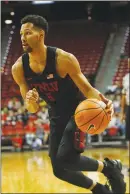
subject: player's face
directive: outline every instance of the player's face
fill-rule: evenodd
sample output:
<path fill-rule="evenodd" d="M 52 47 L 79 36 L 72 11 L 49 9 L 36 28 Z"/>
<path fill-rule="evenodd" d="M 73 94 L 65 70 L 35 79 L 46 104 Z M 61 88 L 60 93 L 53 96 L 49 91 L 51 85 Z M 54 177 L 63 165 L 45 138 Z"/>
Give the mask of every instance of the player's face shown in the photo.
<path fill-rule="evenodd" d="M 34 48 L 37 48 L 40 43 L 41 39 L 41 37 L 40 32 L 36 29 L 32 23 L 26 23 L 22 25 L 21 28 L 20 32 L 21 38 L 23 49 L 26 52 L 32 52 Z"/>

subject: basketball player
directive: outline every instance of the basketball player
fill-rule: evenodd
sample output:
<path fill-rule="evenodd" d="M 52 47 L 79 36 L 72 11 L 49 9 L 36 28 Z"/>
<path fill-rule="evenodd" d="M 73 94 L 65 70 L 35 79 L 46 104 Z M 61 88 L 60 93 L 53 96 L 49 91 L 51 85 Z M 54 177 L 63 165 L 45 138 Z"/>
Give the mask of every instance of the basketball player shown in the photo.
<path fill-rule="evenodd" d="M 128 150 L 129 152 L 130 144 L 130 102 L 129 89 L 130 85 L 129 84 L 130 72 L 128 73 L 123 77 L 123 81 L 122 85 L 123 85 L 121 105 L 121 117 L 122 121 L 123 121 L 125 117 L 126 123 L 126 134 L 125 132 L 126 136 L 125 136 L 128 146 Z M 128 58 L 128 68 L 130 71 L 130 58 Z M 129 170 L 130 172 L 130 167 Z"/>
<path fill-rule="evenodd" d="M 79 103 L 86 98 L 95 98 L 104 101 L 106 104 L 106 110 L 111 118 L 113 110 L 112 102 L 107 99 L 94 88 L 89 83 L 81 71 L 78 61 L 73 55 L 58 48 L 47 46 L 44 44 L 44 40 L 47 34 L 48 28 L 48 23 L 43 17 L 36 15 L 28 15 L 21 20 L 21 28 L 20 32 L 23 49 L 25 53 L 16 61 L 12 68 L 12 72 L 14 79 L 19 86 L 21 94 L 24 100 L 26 108 L 30 113 L 36 113 L 39 108 L 39 96 L 45 100 L 49 104 L 50 133 L 49 154 L 51 161 L 54 175 L 58 178 L 74 185 L 91 190 L 95 194 L 105 194 L 118 193 L 125 194 L 125 183 L 123 179 L 123 175 L 121 173 L 121 163 L 116 160 L 111 160 L 107 158 L 102 162 L 91 158 L 80 155 L 84 148 L 83 141 L 84 134 L 77 129 L 73 116 L 76 108 Z M 95 171 L 102 172 L 108 179 L 112 188 L 112 192 L 107 185 L 103 185 L 85 176 L 81 171 Z M 79 90 L 83 94 L 81 96 Z"/>

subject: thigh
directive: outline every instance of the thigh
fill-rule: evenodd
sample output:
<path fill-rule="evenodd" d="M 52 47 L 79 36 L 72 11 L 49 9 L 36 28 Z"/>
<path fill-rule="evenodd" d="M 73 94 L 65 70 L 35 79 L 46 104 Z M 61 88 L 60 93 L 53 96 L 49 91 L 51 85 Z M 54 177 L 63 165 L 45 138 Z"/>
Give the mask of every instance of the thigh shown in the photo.
<path fill-rule="evenodd" d="M 70 118 L 62 117 L 58 116 L 60 117 L 55 117 L 51 118 L 50 123 L 50 129 L 49 144 L 49 155 L 51 159 L 52 163 L 53 162 L 55 161 L 58 150 L 62 137 L 64 133 L 64 131 L 68 122 Z"/>
<path fill-rule="evenodd" d="M 77 128 L 77 127 L 75 123 L 74 118 L 72 117 L 67 124 L 65 129 L 60 143 L 59 146 L 57 154 L 58 158 L 60 158 L 64 160 L 64 161 L 67 160 L 74 160 L 76 159 L 74 158 L 79 156 L 79 152 L 77 152 L 77 150 L 75 148 L 74 144 L 75 132 Z"/>

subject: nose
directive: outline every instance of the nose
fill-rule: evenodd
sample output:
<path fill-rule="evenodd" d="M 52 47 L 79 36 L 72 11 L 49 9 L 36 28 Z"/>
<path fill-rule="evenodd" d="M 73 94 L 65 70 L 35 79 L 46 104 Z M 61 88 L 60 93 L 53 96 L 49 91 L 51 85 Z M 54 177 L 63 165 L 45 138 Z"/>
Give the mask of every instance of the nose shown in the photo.
<path fill-rule="evenodd" d="M 21 41 L 24 42 L 25 40 L 25 36 L 23 35 L 21 35 Z"/>

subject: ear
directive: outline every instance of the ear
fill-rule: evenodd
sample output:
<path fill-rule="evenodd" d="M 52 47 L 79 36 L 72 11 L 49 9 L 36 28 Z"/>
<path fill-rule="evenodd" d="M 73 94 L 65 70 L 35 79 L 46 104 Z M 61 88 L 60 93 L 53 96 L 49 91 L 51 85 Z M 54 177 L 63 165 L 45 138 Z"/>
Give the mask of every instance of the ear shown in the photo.
<path fill-rule="evenodd" d="M 40 38 L 44 39 L 45 35 L 45 32 L 42 30 L 40 30 Z"/>

